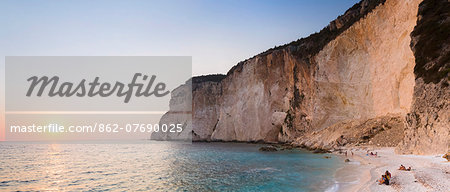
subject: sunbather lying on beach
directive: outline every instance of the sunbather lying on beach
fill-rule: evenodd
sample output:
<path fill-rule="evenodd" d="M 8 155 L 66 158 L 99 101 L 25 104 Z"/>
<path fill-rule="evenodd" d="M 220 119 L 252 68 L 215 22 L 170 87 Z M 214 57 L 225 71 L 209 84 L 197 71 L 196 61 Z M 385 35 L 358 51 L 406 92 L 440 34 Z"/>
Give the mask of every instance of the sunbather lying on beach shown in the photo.
<path fill-rule="evenodd" d="M 376 151 L 375 153 L 371 152 L 370 151 L 370 154 L 368 150 L 366 156 L 370 156 L 368 155 L 377 157 L 378 156 Z"/>
<path fill-rule="evenodd" d="M 406 168 L 405 166 L 401 165 L 398 170 L 409 171 L 411 171 L 412 168 L 410 167 Z"/>

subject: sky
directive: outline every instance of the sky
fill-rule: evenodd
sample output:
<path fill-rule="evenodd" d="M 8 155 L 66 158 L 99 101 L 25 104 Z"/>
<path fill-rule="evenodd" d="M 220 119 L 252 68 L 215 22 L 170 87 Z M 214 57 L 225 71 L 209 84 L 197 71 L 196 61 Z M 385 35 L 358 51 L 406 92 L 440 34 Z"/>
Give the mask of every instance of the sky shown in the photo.
<path fill-rule="evenodd" d="M 23 0 L 0 0 L 0 58 L 0 94 L 0 105 L 4 108 L 4 56 L 192 56 L 192 69 L 193 75 L 224 73 L 240 61 L 244 60 L 275 46 L 285 44 L 318 31 L 357 2 L 357 0 L 225 0 L 150 0 L 146 1 L 136 0 L 127 1 L 105 0 L 68 0 L 64 1 L 48 0 L 27 1 Z"/>

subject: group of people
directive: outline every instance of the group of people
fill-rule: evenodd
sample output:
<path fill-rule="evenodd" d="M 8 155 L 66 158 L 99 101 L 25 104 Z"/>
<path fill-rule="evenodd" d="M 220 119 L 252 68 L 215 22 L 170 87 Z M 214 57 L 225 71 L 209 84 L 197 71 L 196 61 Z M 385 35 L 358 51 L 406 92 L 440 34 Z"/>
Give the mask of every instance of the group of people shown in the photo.
<path fill-rule="evenodd" d="M 411 167 L 406 168 L 405 166 L 401 165 L 398 170 L 409 171 L 411 171 Z"/>
<path fill-rule="evenodd" d="M 386 169 L 385 175 L 384 173 L 379 181 L 378 181 L 380 185 L 383 184 L 389 185 L 391 177 L 391 173 L 387 170 Z"/>
<path fill-rule="evenodd" d="M 378 180 L 378 182 L 380 185 L 383 184 L 389 185 L 391 178 L 392 177 L 390 172 L 387 169 L 385 173 L 386 174 L 384 174 L 380 177 L 382 178 Z M 399 169 L 397 170 L 410 171 L 411 171 L 412 168 L 410 167 L 406 168 L 404 165 L 400 165 Z"/>

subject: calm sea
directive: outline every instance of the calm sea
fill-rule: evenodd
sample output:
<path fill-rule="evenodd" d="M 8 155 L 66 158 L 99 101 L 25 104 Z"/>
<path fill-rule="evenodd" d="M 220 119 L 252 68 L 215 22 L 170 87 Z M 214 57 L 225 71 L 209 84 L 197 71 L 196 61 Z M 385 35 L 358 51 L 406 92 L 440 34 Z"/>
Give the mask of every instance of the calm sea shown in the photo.
<path fill-rule="evenodd" d="M 219 143 L 198 143 L 188 144 L 164 142 L 149 142 L 145 144 L 20 144 L 0 143 L 0 191 L 7 191 L 325 191 L 334 185 L 334 173 L 342 164 L 342 160 L 334 156 L 329 159 L 325 159 L 323 154 L 314 154 L 300 150 L 289 150 L 274 152 L 261 152 L 257 150 L 263 145 L 251 144 Z"/>

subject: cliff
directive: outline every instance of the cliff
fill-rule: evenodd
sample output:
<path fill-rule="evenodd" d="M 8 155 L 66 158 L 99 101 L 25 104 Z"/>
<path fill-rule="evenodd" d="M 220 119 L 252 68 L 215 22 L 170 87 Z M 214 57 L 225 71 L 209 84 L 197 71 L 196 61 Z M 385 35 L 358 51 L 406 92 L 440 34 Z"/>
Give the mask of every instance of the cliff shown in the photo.
<path fill-rule="evenodd" d="M 450 111 L 449 104 L 450 93 L 449 82 L 450 78 L 449 74 L 450 70 L 450 2 L 443 0 L 426 0 L 420 3 L 417 24 L 411 34 L 412 39 L 411 46 L 415 56 L 415 63 L 414 72 L 416 77 L 413 97 L 414 99 L 411 112 L 407 114 L 406 119 L 407 128 L 405 132 L 405 137 L 398 149 L 397 152 L 404 153 L 431 154 L 444 153 L 450 150 L 450 119 L 449 115 Z"/>
<path fill-rule="evenodd" d="M 193 141 L 202 141 L 287 142 L 311 148 L 322 148 L 331 149 L 346 145 L 382 144 L 384 146 L 396 146 L 401 143 L 399 148 L 401 152 L 427 153 L 413 150 L 419 146 L 436 148 L 431 153 L 442 152 L 448 149 L 448 95 L 449 91 L 448 84 L 448 31 L 439 27 L 448 27 L 448 1 L 440 1 L 441 7 L 432 7 L 437 2 L 416 0 L 405 1 L 401 0 L 364 0 L 352 7 L 319 32 L 282 46 L 264 52 L 236 65 L 224 76 L 219 75 L 194 77 L 192 81 L 193 94 L 192 103 Z M 172 94 L 173 100 L 189 100 L 189 98 L 178 98 Z M 426 42 L 429 37 L 435 38 L 431 45 Z M 170 110 L 161 121 L 170 118 Z M 427 46 L 432 46 L 434 51 L 428 52 Z M 438 13 L 431 11 L 437 8 L 442 10 Z M 162 136 L 151 135 L 155 139 Z"/>

